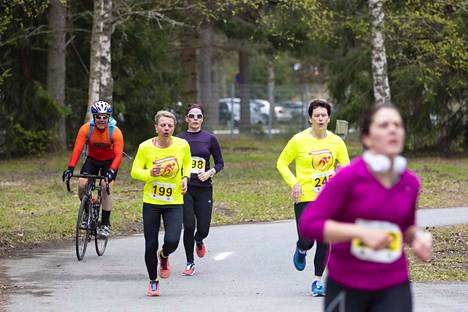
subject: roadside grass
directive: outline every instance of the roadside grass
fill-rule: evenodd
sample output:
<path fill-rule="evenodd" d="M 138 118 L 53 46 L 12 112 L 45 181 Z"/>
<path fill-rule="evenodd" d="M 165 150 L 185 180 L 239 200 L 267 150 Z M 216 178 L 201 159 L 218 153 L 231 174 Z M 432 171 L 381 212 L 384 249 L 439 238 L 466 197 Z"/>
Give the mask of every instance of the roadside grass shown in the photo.
<path fill-rule="evenodd" d="M 468 225 L 455 225 L 451 226 L 438 228 L 431 228 L 430 231 L 433 236 L 433 260 L 429 263 L 423 263 L 419 261 L 410 253 L 409 260 L 411 267 L 410 275 L 413 281 L 423 282 L 434 281 L 443 281 L 447 280 L 454 281 L 468 281 Z"/>
<path fill-rule="evenodd" d="M 76 189 L 76 179 L 72 182 L 72 194 L 68 193 L 60 177 L 68 162 L 69 152 L 62 154 L 53 154 L 40 158 L 27 158 L 4 161 L 0 161 L 0 254 L 19 247 L 33 246 L 41 242 L 73 238 L 76 215 L 79 205 Z M 292 203 L 289 197 L 289 187 L 284 183 L 276 169 L 276 159 L 289 138 L 278 138 L 271 141 L 245 137 L 231 139 L 227 136 L 220 138 L 226 168 L 214 178 L 214 202 L 213 225 L 268 221 L 294 218 Z M 466 206 L 468 197 L 468 158 L 409 158 L 409 166 L 421 177 L 422 187 L 419 205 L 423 207 L 449 207 Z M 141 232 L 142 183 L 131 179 L 129 173 L 132 162 L 128 159 L 123 159 L 113 193 L 114 207 L 111 219 L 113 233 L 122 235 Z M 350 157 L 357 155 L 361 152 L 360 143 L 347 141 Z M 448 279 L 455 275 L 446 275 Z"/>
<path fill-rule="evenodd" d="M 448 158 L 430 157 L 428 158 L 409 159 L 409 167 L 417 173 L 421 180 L 422 184 L 421 194 L 419 200 L 419 206 L 424 208 L 453 207 L 468 206 L 468 157 L 460 158 Z"/>

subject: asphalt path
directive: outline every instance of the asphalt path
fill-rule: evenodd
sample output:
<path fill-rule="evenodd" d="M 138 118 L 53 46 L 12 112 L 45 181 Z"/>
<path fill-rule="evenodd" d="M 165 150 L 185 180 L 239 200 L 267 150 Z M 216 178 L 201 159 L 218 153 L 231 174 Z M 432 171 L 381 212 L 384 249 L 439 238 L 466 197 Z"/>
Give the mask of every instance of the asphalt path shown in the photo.
<path fill-rule="evenodd" d="M 196 258 L 196 274 L 190 277 L 180 275 L 186 264 L 182 240 L 177 251 L 170 256 L 172 273 L 169 279 L 160 281 L 161 297 L 146 297 L 148 281 L 144 261 L 144 239 L 142 235 L 111 239 L 104 257 L 97 257 L 93 244 L 89 246 L 84 262 L 77 262 L 73 245 L 38 251 L 2 261 L 12 285 L 9 289 L 6 311 L 81 311 L 85 310 L 108 311 L 207 311 L 309 311 L 322 311 L 323 299 L 310 296 L 310 284 L 313 276 L 312 251 L 308 257 L 308 264 L 304 272 L 298 272 L 293 268 L 292 259 L 296 238 L 295 225 L 292 220 L 276 222 L 213 227 L 207 240 L 207 255 L 202 259 Z M 468 283 L 415 283 L 413 287 L 416 312 L 448 311 L 455 312 L 468 312 Z M 418 212 L 418 223 L 422 226 L 468 223 L 468 208 L 451 209 L 428 209 Z"/>

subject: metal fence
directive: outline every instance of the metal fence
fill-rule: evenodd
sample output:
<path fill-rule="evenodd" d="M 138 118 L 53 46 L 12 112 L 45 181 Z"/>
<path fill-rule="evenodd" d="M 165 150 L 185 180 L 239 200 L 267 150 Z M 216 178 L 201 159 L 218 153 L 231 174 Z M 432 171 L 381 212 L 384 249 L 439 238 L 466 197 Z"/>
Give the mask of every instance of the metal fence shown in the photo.
<path fill-rule="evenodd" d="M 316 98 L 328 98 L 328 94 L 326 88 L 323 84 L 311 85 L 252 85 L 244 85 L 246 92 L 245 98 L 248 99 L 250 118 L 250 132 L 271 136 L 278 134 L 288 134 L 297 132 L 309 126 L 308 116 L 307 111 L 310 100 Z M 236 135 L 240 133 L 239 128 L 241 121 L 241 105 L 246 105 L 246 103 L 241 101 L 242 96 L 240 84 L 214 84 L 211 88 L 211 106 L 204 104 L 207 109 L 207 116 L 210 120 L 209 124 L 215 133 L 220 134 Z M 347 126 L 342 123 L 339 129 L 344 130 Z"/>

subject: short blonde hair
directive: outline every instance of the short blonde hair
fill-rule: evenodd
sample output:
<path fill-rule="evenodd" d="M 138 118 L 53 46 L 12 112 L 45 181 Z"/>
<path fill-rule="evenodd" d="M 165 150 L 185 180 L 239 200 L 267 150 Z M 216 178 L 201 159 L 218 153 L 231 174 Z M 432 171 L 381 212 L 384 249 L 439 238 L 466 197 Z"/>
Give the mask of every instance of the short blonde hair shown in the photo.
<path fill-rule="evenodd" d="M 177 124 L 177 120 L 174 114 L 168 111 L 164 110 L 159 110 L 155 115 L 154 119 L 156 126 L 158 123 L 160 118 L 163 117 L 170 118 L 174 120 L 174 124 L 175 126 Z"/>

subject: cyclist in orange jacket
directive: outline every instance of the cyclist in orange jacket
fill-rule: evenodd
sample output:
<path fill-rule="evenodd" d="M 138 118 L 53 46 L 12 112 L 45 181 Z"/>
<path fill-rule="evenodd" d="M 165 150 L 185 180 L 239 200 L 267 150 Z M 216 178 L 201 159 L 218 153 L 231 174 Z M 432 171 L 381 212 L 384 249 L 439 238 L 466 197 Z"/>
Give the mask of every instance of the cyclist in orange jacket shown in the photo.
<path fill-rule="evenodd" d="M 123 150 L 124 144 L 122 132 L 116 125 L 116 121 L 111 116 L 112 108 L 106 101 L 96 101 L 91 108 L 93 119 L 81 126 L 77 135 L 72 154 L 68 165 L 68 169 L 63 172 L 62 179 L 65 181 L 70 179 L 73 174 L 74 169 L 86 144 L 87 147 L 86 159 L 79 173 L 84 174 L 96 175 L 100 174 L 104 176 L 109 183 L 116 179 L 118 169 L 122 160 Z M 108 237 L 110 233 L 110 215 L 112 207 L 112 196 L 103 191 L 102 204 L 103 208 L 102 213 L 101 225 L 98 229 L 98 234 L 102 237 Z M 84 194 L 87 179 L 80 177 L 78 194 L 81 201 Z"/>

